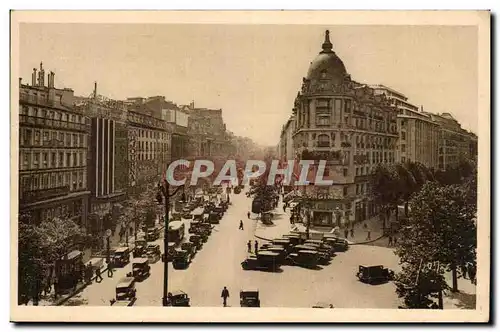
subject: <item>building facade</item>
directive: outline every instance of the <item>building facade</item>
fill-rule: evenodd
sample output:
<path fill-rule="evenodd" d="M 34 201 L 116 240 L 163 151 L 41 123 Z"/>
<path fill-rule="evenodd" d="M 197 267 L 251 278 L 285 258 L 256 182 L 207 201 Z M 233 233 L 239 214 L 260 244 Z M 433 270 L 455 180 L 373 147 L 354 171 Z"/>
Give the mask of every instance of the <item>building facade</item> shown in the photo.
<path fill-rule="evenodd" d="M 42 221 L 57 217 L 70 218 L 82 227 L 87 227 L 87 217 L 89 193 L 87 183 L 87 170 L 89 126 L 89 119 L 74 107 L 74 90 L 55 88 L 55 74 L 50 71 L 45 84 L 45 72 L 41 62 L 39 71 L 33 68 L 32 85 L 24 84 L 19 80 L 20 85 L 19 146 L 19 194 L 20 212 L 30 211 L 35 221 Z"/>
<path fill-rule="evenodd" d="M 461 127 L 460 123 L 449 113 L 435 114 L 429 113 L 429 114 L 433 121 L 439 125 L 438 168 L 444 170 L 447 168 L 457 166 L 461 158 L 474 158 L 475 156 L 471 155 L 471 144 L 474 140 L 474 136 L 470 133 Z"/>
<path fill-rule="evenodd" d="M 395 106 L 398 110 L 398 126 L 399 140 L 396 152 L 396 162 L 419 162 L 429 168 L 438 168 L 438 153 L 439 135 L 440 127 L 438 123 L 434 122 L 428 114 L 419 111 L 418 107 L 408 102 L 408 98 L 403 94 L 383 85 L 372 86 L 376 94 L 385 95 L 390 102 L 391 106 Z"/>
<path fill-rule="evenodd" d="M 107 229 L 111 229 L 119 217 L 121 204 L 126 198 L 128 167 L 128 148 L 126 123 L 127 115 L 127 110 L 122 102 L 109 99 L 98 94 L 96 85 L 93 95 L 88 98 L 81 99 L 77 107 L 83 111 L 90 120 L 90 142 L 88 150 L 88 187 L 90 191 L 89 226 L 92 234 L 100 236 Z"/>
<path fill-rule="evenodd" d="M 295 118 L 293 114 L 283 127 L 281 132 L 280 139 L 280 143 L 278 147 L 278 155 L 281 159 L 286 160 L 294 160 L 296 156 L 295 155 L 293 145 L 293 134 L 295 127 Z"/>
<path fill-rule="evenodd" d="M 313 226 L 333 226 L 364 219 L 375 214 L 376 210 L 369 194 L 369 175 L 377 163 L 394 162 L 396 157 L 396 146 L 398 138 L 397 123 L 397 110 L 384 95 L 377 95 L 373 88 L 353 81 L 348 73 L 341 59 L 335 54 L 327 30 L 321 52 L 310 65 L 307 75 L 303 80 L 302 88 L 295 100 L 293 112 L 295 117 L 293 135 L 293 154 L 307 160 L 327 160 L 324 178 L 333 181 L 332 186 L 304 186 L 302 195 L 307 198 Z"/>

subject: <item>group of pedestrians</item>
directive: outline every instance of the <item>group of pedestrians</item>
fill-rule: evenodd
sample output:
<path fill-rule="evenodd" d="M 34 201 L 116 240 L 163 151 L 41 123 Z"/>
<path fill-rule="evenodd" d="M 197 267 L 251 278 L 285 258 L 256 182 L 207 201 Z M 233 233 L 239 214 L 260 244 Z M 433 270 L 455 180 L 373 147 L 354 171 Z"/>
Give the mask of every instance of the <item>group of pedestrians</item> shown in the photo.
<path fill-rule="evenodd" d="M 248 253 L 252 253 L 252 242 L 250 239 L 247 243 L 247 251 Z M 259 245 L 257 240 L 255 240 L 254 245 L 254 253 L 256 254 L 258 253 Z"/>

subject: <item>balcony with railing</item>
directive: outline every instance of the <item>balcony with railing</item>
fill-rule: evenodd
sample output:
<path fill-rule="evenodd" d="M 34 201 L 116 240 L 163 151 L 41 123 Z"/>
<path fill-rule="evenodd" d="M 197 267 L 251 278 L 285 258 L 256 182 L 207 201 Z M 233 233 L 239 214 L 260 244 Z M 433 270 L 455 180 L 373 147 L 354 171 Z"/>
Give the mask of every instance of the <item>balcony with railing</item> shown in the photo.
<path fill-rule="evenodd" d="M 62 186 L 46 189 L 35 190 L 29 191 L 20 191 L 20 204 L 26 204 L 34 202 L 48 199 L 56 197 L 61 196 L 67 195 L 70 191 L 70 186 Z"/>
<path fill-rule="evenodd" d="M 68 130 L 83 131 L 83 132 L 88 130 L 89 126 L 86 124 L 70 122 L 50 119 L 32 116 L 24 115 L 19 115 L 19 122 L 21 126 L 25 125 L 26 126 L 37 126 L 47 128 L 61 129 Z"/>

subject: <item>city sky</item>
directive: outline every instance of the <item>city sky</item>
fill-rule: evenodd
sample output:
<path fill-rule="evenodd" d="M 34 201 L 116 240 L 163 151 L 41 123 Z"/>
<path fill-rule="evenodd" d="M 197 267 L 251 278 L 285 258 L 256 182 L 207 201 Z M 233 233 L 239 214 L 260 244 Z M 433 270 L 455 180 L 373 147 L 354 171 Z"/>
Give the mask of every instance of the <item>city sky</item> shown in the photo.
<path fill-rule="evenodd" d="M 46 24 L 22 23 L 20 27 L 20 76 L 31 85 L 31 71 L 43 61 L 46 73 L 54 70 L 56 87 L 72 88 L 78 96 L 87 96 L 92 93 L 94 81 L 98 81 L 98 93 L 113 99 L 161 95 L 178 104 L 188 104 L 194 100 L 196 107 L 222 108 L 227 129 L 237 135 L 250 137 L 259 144 L 277 145 L 281 128 L 290 115 L 294 100 L 310 63 L 318 54 L 324 39 L 324 30 L 329 29 L 333 49 L 342 60 L 354 81 L 370 84 L 383 84 L 405 94 L 411 102 L 427 111 L 436 113 L 449 112 L 467 129 L 477 133 L 478 121 L 478 49 L 477 28 L 473 26 L 369 26 L 271 25 L 91 24 Z"/>

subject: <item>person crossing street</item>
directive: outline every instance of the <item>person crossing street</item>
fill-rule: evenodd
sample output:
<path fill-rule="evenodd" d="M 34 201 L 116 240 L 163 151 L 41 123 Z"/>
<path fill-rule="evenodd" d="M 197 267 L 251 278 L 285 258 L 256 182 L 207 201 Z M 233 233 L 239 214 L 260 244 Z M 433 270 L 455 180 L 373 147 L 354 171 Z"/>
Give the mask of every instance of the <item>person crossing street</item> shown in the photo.
<path fill-rule="evenodd" d="M 223 299 L 223 307 L 226 307 L 227 305 L 227 299 L 230 295 L 229 296 L 229 291 L 227 289 L 225 285 L 222 291 L 221 296 Z"/>
<path fill-rule="evenodd" d="M 242 220 L 240 220 L 239 229 L 242 230 L 244 229 Z"/>
<path fill-rule="evenodd" d="M 247 244 L 248 253 L 251 253 L 251 240 L 249 240 Z"/>
<path fill-rule="evenodd" d="M 258 242 L 259 241 L 255 240 L 254 247 L 254 253 L 257 254 L 258 252 L 259 244 L 258 246 Z"/>

